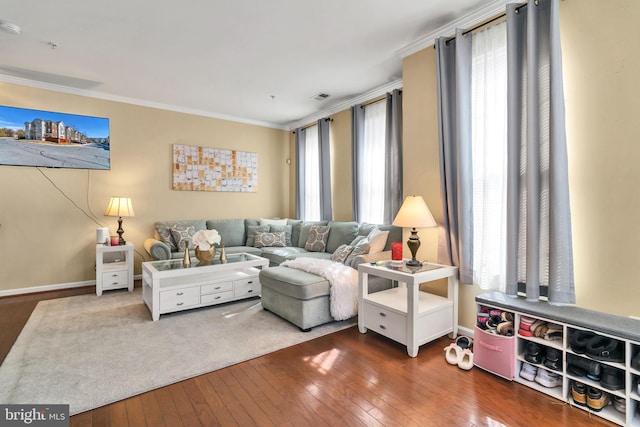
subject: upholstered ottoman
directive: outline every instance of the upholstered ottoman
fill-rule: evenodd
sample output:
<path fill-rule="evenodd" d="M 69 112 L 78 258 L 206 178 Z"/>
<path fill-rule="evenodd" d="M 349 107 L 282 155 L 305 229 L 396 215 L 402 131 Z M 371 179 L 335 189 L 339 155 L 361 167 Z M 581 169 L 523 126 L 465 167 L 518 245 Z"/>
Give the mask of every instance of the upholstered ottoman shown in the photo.
<path fill-rule="evenodd" d="M 272 267 L 261 270 L 259 277 L 262 289 L 261 294 L 263 308 L 291 322 L 305 332 L 316 326 L 333 321 L 330 311 L 330 283 L 322 277 L 297 269 L 286 267 Z"/>

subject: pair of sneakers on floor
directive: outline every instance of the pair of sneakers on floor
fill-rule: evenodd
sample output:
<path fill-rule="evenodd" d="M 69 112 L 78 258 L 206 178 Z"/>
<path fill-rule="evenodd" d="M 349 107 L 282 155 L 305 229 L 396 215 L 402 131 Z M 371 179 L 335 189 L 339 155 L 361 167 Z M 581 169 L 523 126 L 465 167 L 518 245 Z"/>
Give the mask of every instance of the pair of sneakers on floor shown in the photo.
<path fill-rule="evenodd" d="M 449 346 L 445 347 L 445 356 L 446 360 L 449 364 L 456 365 L 464 370 L 470 370 L 473 366 L 473 355 L 472 350 L 473 342 L 471 338 L 465 336 L 461 336 L 456 339 L 455 343 L 451 343 Z"/>

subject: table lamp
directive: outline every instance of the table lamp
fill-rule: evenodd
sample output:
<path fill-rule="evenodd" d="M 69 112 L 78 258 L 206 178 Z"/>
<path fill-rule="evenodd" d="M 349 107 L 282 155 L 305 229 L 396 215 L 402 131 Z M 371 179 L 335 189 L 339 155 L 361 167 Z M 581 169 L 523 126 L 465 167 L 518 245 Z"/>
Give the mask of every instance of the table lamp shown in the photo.
<path fill-rule="evenodd" d="M 105 213 L 105 216 L 118 216 L 118 228 L 117 233 L 119 236 L 119 245 L 125 245 L 126 241 L 123 239 L 122 235 L 124 231 L 122 227 L 122 217 L 131 217 L 135 216 L 135 214 L 132 205 L 131 199 L 127 197 L 118 197 L 112 196 L 108 207 Z"/>
<path fill-rule="evenodd" d="M 411 228 L 411 235 L 407 243 L 413 259 L 406 262 L 406 265 L 410 267 L 419 267 L 423 264 L 415 258 L 421 243 L 417 234 L 416 227 L 422 228 L 438 226 L 433 217 L 422 196 L 408 196 L 404 201 L 393 222 L 394 226 Z"/>

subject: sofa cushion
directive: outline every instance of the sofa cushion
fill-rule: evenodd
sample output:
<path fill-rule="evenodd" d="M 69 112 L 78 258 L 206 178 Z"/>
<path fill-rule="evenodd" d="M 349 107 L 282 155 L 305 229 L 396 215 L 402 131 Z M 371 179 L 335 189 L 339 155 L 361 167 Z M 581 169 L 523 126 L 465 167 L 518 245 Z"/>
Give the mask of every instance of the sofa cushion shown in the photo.
<path fill-rule="evenodd" d="M 329 223 L 330 231 L 326 247 L 326 252 L 333 253 L 340 246 L 344 244 L 348 244 L 358 235 L 359 225 L 357 222 L 349 222 L 331 221 Z"/>
<path fill-rule="evenodd" d="M 299 239 L 297 245 L 299 247 L 304 248 L 308 239 L 309 232 L 311 227 L 315 225 L 327 225 L 329 221 L 304 221 L 301 225 L 299 236 Z"/>
<path fill-rule="evenodd" d="M 259 218 L 259 224 L 262 225 L 287 225 L 287 219 L 273 218 L 271 219 Z"/>
<path fill-rule="evenodd" d="M 355 246 L 345 261 L 344 264 L 352 267 L 357 269 L 357 266 L 352 265 L 354 260 L 357 256 L 362 255 L 368 254 L 370 249 L 370 245 L 369 241 L 365 238 L 360 240 Z"/>
<path fill-rule="evenodd" d="M 286 241 L 285 232 L 277 232 L 273 233 L 269 232 L 257 232 L 255 236 L 255 242 L 254 246 L 258 248 L 269 247 L 286 247 Z"/>
<path fill-rule="evenodd" d="M 305 247 L 306 250 L 312 252 L 325 252 L 330 229 L 329 225 L 325 226 L 315 225 L 310 227 L 310 229 Z"/>
<path fill-rule="evenodd" d="M 251 225 L 247 226 L 247 233 L 246 246 L 249 246 L 254 247 L 255 243 L 255 237 L 256 233 L 261 232 L 268 232 L 270 231 L 270 227 L 266 225 L 264 226 L 254 225 Z"/>
<path fill-rule="evenodd" d="M 262 251 L 261 256 L 269 260 L 271 265 L 278 265 L 287 260 L 299 255 L 303 256 L 309 253 L 305 249 L 296 247 L 266 247 L 261 249 Z"/>
<path fill-rule="evenodd" d="M 389 231 L 383 231 L 378 228 L 374 228 L 369 234 L 367 238 L 370 244 L 370 248 L 369 253 L 377 253 L 382 252 L 386 245 L 388 234 L 389 236 Z"/>
<path fill-rule="evenodd" d="M 332 253 L 331 260 L 335 262 L 344 263 L 349 255 L 353 251 L 354 247 L 346 244 L 344 244 L 340 246 Z"/>
<path fill-rule="evenodd" d="M 243 246 L 246 244 L 245 219 L 214 219 L 206 221 L 206 229 L 215 229 L 220 235 L 225 246 Z"/>
<path fill-rule="evenodd" d="M 260 280 L 262 287 L 268 287 L 280 293 L 299 300 L 306 300 L 329 295 L 329 282 L 325 279 L 319 276 L 297 269 L 286 267 L 274 267 L 265 269 L 260 272 Z"/>
<path fill-rule="evenodd" d="M 285 234 L 285 238 L 286 242 L 285 246 L 292 246 L 292 225 L 269 225 L 269 231 L 274 233 L 277 232 L 284 232 Z"/>
<path fill-rule="evenodd" d="M 177 224 L 171 227 L 170 231 L 175 244 L 179 251 L 184 251 L 186 248 L 191 249 L 195 248 L 191 240 L 196 231 L 194 226 L 188 225 L 181 225 Z"/>
<path fill-rule="evenodd" d="M 176 245 L 172 238 L 170 228 L 165 224 L 156 222 L 154 225 L 154 228 L 156 232 L 156 239 L 168 245 L 171 251 L 176 251 L 177 249 Z"/>
<path fill-rule="evenodd" d="M 387 236 L 387 240 L 385 246 L 383 250 L 387 251 L 391 250 L 391 242 L 403 242 L 403 228 L 391 225 L 378 225 L 367 223 L 361 223 L 358 234 L 362 236 L 368 236 L 375 227 L 382 231 L 389 231 L 389 235 Z"/>
<path fill-rule="evenodd" d="M 291 239 L 292 243 L 290 246 L 299 246 L 300 234 L 303 222 L 302 220 L 288 219 L 287 220 L 287 225 L 291 225 L 292 227 Z"/>

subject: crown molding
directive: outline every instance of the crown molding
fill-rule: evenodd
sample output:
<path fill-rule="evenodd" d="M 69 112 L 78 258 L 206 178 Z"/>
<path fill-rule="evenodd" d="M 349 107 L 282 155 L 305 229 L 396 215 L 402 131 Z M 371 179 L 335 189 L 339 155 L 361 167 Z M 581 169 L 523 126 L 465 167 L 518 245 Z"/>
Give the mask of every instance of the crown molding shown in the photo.
<path fill-rule="evenodd" d="M 286 126 L 272 123 L 248 120 L 248 119 L 201 110 L 188 108 L 167 104 L 132 98 L 65 86 L 6 75 L 0 73 L 0 82 L 2 82 L 48 90 L 87 97 L 147 107 L 212 118 L 282 130 L 289 130 Z"/>
<path fill-rule="evenodd" d="M 454 35 L 457 28 L 471 28 L 497 15 L 505 12 L 507 3 L 513 3 L 513 0 L 494 0 L 489 4 L 445 25 L 426 35 L 397 51 L 395 53 L 403 59 L 408 56 L 433 45 L 436 38 L 447 35 Z"/>
<path fill-rule="evenodd" d="M 307 125 L 322 118 L 345 110 L 356 104 L 365 102 L 382 95 L 393 90 L 402 88 L 403 83 L 402 79 L 397 79 L 386 84 L 375 88 L 347 100 L 341 102 L 331 107 L 316 113 L 307 116 L 303 118 L 290 123 L 287 130 L 291 131 L 299 127 Z"/>

